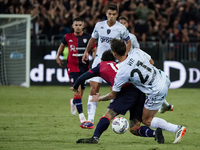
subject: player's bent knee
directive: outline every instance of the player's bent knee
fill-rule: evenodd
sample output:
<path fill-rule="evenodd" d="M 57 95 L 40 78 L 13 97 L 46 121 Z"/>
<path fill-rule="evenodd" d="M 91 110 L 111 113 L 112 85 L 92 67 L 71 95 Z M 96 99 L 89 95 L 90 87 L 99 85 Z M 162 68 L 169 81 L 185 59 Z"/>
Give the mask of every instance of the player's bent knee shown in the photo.
<path fill-rule="evenodd" d="M 98 94 L 98 92 L 97 88 L 93 87 L 91 87 L 90 94 L 91 95 L 95 95 L 97 92 Z"/>
<path fill-rule="evenodd" d="M 94 95 L 99 92 L 99 87 L 97 86 L 91 86 L 90 93 L 90 95 Z"/>
<path fill-rule="evenodd" d="M 145 125 L 150 126 L 151 122 L 152 119 L 150 118 L 144 118 L 143 120 L 142 118 L 142 123 Z"/>
<path fill-rule="evenodd" d="M 91 81 L 90 84 L 90 88 L 91 86 L 90 91 L 90 95 L 94 95 L 99 92 L 100 84 L 101 83 Z"/>

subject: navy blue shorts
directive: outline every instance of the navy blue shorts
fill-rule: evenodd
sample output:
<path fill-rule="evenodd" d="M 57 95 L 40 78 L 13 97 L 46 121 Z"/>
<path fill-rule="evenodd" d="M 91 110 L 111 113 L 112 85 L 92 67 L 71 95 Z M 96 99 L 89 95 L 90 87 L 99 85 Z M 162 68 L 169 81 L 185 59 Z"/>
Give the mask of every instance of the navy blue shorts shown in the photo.
<path fill-rule="evenodd" d="M 141 123 L 142 119 L 142 115 L 145 99 L 145 94 L 143 93 L 133 85 L 131 84 L 122 88 L 120 92 L 118 93 L 117 97 L 108 107 L 109 109 L 113 109 L 113 111 L 119 114 L 124 115 L 125 115 L 127 111 L 130 111 L 130 116 L 129 120 L 136 119 L 138 119 Z"/>
<path fill-rule="evenodd" d="M 69 76 L 70 81 L 72 85 L 73 86 L 78 78 L 78 77 L 82 75 L 84 73 L 78 72 L 72 72 L 68 74 Z M 85 82 L 81 84 L 81 89 L 83 89 L 84 91 L 86 83 L 87 82 Z"/>

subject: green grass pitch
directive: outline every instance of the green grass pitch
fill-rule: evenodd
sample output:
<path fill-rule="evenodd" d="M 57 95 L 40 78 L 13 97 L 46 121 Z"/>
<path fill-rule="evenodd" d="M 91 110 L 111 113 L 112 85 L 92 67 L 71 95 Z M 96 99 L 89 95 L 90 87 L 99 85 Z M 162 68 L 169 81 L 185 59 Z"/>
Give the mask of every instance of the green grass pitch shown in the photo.
<path fill-rule="evenodd" d="M 173 144 L 174 138 L 174 134 L 171 132 L 163 131 L 165 139 L 165 144 L 159 144 L 152 138 L 146 138 L 133 136 L 129 131 L 122 135 L 118 135 L 112 131 L 110 126 L 102 135 L 98 144 L 76 144 L 76 140 L 80 138 L 88 138 L 92 136 L 94 130 L 81 129 L 78 115 L 72 116 L 70 112 L 69 100 L 73 97 L 73 93 L 69 88 L 69 86 L 31 86 L 30 88 L 26 88 L 13 86 L 0 86 L 0 150 L 35 150 L 37 149 L 52 150 L 127 150 L 195 150 L 200 149 L 200 89 L 179 89 L 169 90 L 167 101 L 175 106 L 174 112 L 167 112 L 164 114 L 157 114 L 156 116 L 162 118 L 171 123 L 184 125 L 188 128 L 185 137 L 184 135 L 180 144 Z M 95 119 L 95 127 L 98 122 L 99 118 L 104 114 L 109 103 L 109 101 L 105 102 L 99 102 L 97 108 Z M 87 86 L 83 98 L 83 110 L 86 117 L 87 117 L 87 99 L 89 92 L 89 86 Z M 110 91 L 109 87 L 101 87 L 100 93 L 105 94 Z M 128 114 L 124 117 L 129 119 Z"/>

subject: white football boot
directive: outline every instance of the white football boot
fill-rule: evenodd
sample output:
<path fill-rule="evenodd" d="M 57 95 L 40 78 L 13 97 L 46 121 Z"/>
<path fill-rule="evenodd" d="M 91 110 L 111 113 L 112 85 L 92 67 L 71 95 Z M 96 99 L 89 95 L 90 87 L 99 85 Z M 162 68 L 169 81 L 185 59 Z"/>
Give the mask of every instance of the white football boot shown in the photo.
<path fill-rule="evenodd" d="M 182 138 L 184 134 L 185 136 L 186 128 L 187 127 L 182 126 L 181 125 L 177 131 L 176 131 L 175 135 L 175 139 L 173 143 L 180 143 L 181 142 L 181 138 Z"/>

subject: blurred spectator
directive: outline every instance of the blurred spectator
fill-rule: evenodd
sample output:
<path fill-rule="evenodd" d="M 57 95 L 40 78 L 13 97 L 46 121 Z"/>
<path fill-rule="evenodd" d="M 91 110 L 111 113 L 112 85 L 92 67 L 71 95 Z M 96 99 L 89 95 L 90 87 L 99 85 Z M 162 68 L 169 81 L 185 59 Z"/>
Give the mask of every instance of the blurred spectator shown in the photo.
<path fill-rule="evenodd" d="M 198 23 L 197 30 L 197 41 L 199 45 L 200 43 L 200 23 Z M 200 49 L 200 44 L 199 46 L 199 51 Z"/>
<path fill-rule="evenodd" d="M 169 28 L 167 32 L 168 34 L 168 40 L 169 46 L 168 44 L 168 49 L 166 57 L 168 57 L 165 59 L 170 60 L 174 60 L 174 47 L 173 38 L 174 34 L 172 28 Z"/>
<path fill-rule="evenodd" d="M 180 61 L 183 51 L 180 50 L 183 50 L 179 47 L 181 47 L 180 44 L 182 40 L 182 35 L 178 27 L 175 27 L 173 30 L 174 35 L 173 35 L 172 39 L 173 37 L 174 47 L 175 59 Z"/>
<path fill-rule="evenodd" d="M 146 2 L 142 1 L 144 2 L 140 2 L 139 5 L 134 12 L 135 16 L 136 14 L 137 20 L 135 20 L 135 31 L 137 36 L 140 36 L 140 34 L 142 38 L 142 42 L 145 43 L 146 41 L 146 35 L 149 30 L 149 27 L 147 21 L 148 23 L 148 18 L 149 20 L 151 16 L 154 20 L 155 19 L 154 12 L 154 11 L 148 8 Z"/>
<path fill-rule="evenodd" d="M 60 29 L 60 33 L 62 37 L 63 36 L 68 33 L 70 33 L 71 29 L 70 23 L 68 19 L 66 18 L 65 17 L 62 21 Z"/>
<path fill-rule="evenodd" d="M 195 31 L 194 30 L 196 29 L 190 28 L 189 31 L 189 35 L 188 33 L 189 39 L 189 45 L 188 49 L 189 53 L 189 61 L 196 61 L 197 59 L 197 43 L 196 45 L 197 39 L 197 35 Z"/>

